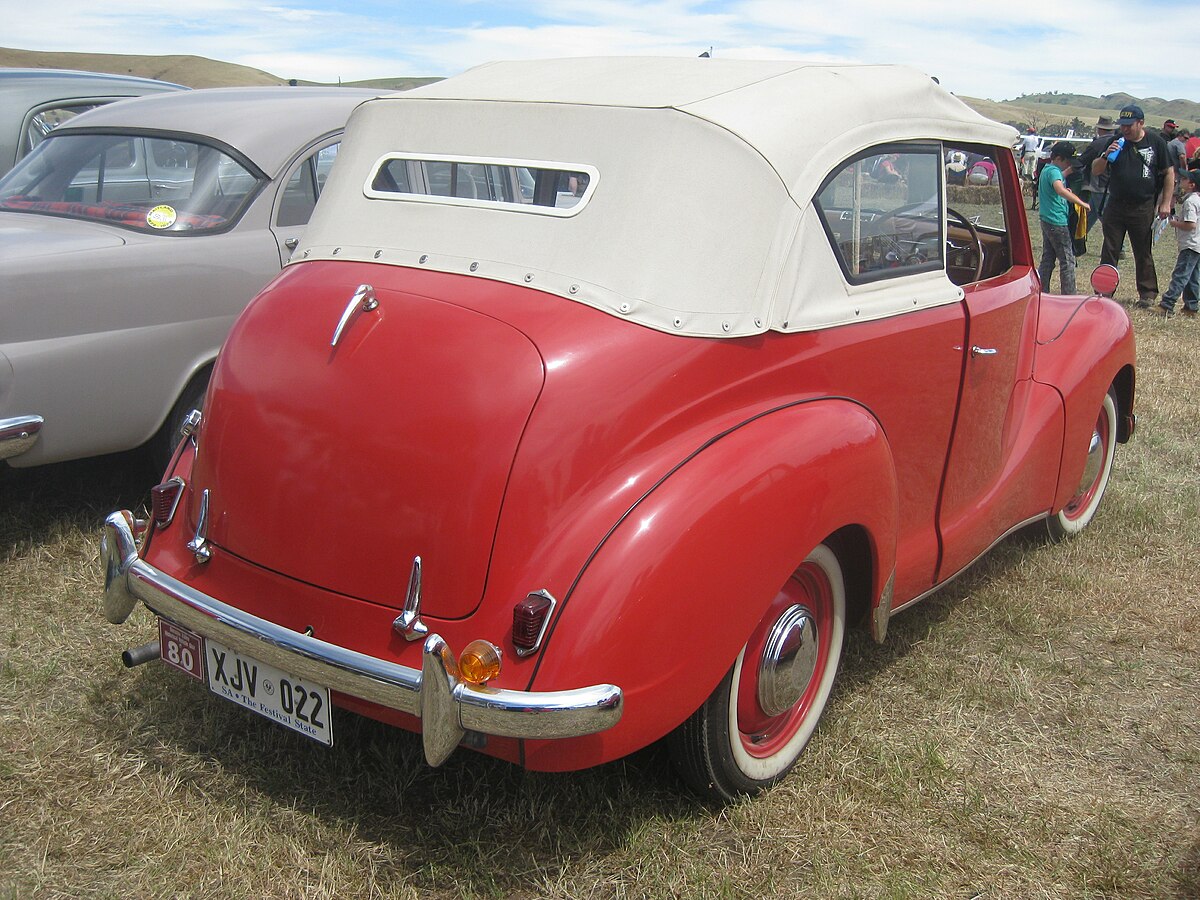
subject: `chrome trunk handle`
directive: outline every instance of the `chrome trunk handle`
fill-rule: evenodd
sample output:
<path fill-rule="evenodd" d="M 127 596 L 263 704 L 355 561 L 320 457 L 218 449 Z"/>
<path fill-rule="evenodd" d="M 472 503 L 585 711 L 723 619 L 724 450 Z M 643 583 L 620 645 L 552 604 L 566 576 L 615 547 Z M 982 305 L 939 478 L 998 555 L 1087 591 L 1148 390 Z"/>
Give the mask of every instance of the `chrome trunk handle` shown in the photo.
<path fill-rule="evenodd" d="M 337 325 L 331 341 L 331 347 L 336 347 L 350 318 L 354 311 L 355 307 L 361 304 L 362 311 L 370 311 L 375 309 L 379 306 L 373 287 L 367 284 L 360 284 L 350 299 Z"/>

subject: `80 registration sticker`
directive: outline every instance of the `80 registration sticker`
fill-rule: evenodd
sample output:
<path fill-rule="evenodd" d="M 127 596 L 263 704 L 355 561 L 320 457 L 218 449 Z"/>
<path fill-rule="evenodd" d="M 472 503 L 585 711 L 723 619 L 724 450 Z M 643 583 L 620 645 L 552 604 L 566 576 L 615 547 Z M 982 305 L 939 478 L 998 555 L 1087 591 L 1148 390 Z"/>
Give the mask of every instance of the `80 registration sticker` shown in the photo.
<path fill-rule="evenodd" d="M 332 713 L 328 688 L 282 671 L 210 639 L 206 639 L 169 621 L 160 619 L 160 643 L 164 662 L 199 680 L 206 681 L 211 691 L 252 711 L 327 745 L 333 744 Z"/>

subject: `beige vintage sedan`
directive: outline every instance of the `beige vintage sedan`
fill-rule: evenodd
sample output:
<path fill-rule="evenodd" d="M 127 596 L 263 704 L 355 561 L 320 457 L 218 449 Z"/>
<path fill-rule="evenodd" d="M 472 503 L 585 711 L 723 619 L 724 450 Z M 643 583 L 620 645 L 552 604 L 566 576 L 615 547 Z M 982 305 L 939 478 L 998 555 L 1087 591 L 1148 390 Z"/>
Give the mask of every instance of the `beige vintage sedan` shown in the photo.
<path fill-rule="evenodd" d="M 376 93 L 359 89 L 278 87 L 199 90 L 132 99 L 83 113 L 55 129 L 0 182 L 0 460 L 23 467 L 132 449 L 149 442 L 159 462 L 165 463 L 183 417 L 202 399 L 214 358 L 235 316 L 287 260 L 311 212 L 333 162 L 349 112 Z"/>
<path fill-rule="evenodd" d="M 8 172 L 14 164 L 34 149 L 54 128 L 87 111 L 125 98 L 186 90 L 184 86 L 153 79 L 124 75 L 71 70 L 30 68 L 0 68 L 0 177 Z"/>

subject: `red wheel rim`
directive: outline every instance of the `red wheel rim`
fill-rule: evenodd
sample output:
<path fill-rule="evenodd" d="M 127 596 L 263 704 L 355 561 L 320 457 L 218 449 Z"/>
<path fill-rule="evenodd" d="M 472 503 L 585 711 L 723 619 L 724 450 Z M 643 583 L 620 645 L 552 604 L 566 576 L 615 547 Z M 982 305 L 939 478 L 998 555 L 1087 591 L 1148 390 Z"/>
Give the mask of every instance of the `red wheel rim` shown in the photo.
<path fill-rule="evenodd" d="M 1061 514 L 1068 520 L 1077 520 L 1086 514 L 1099 491 L 1105 475 L 1107 457 L 1110 446 L 1111 436 L 1110 423 L 1106 404 L 1100 410 L 1093 435 L 1093 440 L 1098 438 L 1100 463 L 1096 473 L 1087 486 L 1066 504 Z"/>
<path fill-rule="evenodd" d="M 823 568 L 814 562 L 807 562 L 797 570 L 780 591 L 747 644 L 736 691 L 738 737 L 746 753 L 757 758 L 771 757 L 786 745 L 802 726 L 812 709 L 830 660 L 833 625 L 833 589 Z M 799 700 L 783 713 L 771 716 L 764 711 L 759 703 L 758 682 L 759 667 L 768 638 L 777 619 L 794 604 L 807 609 L 815 626 L 818 645 L 816 661 L 812 675 Z"/>

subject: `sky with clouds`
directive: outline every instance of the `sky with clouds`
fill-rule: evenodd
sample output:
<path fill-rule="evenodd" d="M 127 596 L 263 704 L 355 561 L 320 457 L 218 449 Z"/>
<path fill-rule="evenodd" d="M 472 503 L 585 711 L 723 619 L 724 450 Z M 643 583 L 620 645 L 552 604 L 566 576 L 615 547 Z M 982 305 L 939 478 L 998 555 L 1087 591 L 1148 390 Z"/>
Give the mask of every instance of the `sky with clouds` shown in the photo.
<path fill-rule="evenodd" d="M 1186 21 L 1195 17 L 1195 3 L 1176 0 L 1058 0 L 1052 2 L 953 0 L 650 0 L 427 0 L 423 2 L 340 2 L 336 0 L 172 0 L 163 3 L 138 0 L 0 0 L 0 46 L 31 50 L 151 54 L 193 54 L 255 67 L 284 78 L 334 82 L 398 76 L 448 75 L 496 59 L 600 55 L 694 56 L 710 48 L 716 57 L 801 60 L 832 63 L 907 63 L 935 76 L 954 93 L 998 100 L 1048 90 L 1101 95 L 1122 91 L 1138 96 L 1200 100 L 1200 39 Z"/>

